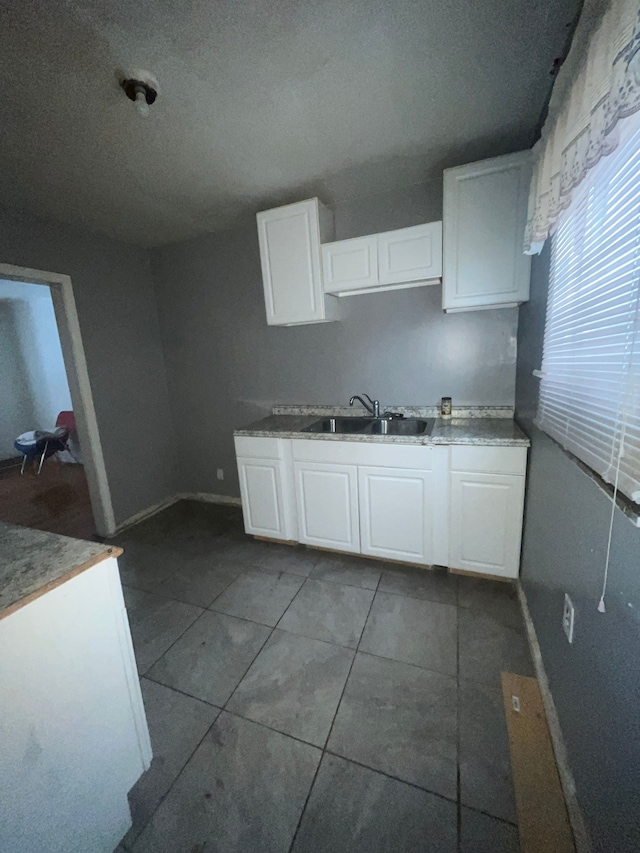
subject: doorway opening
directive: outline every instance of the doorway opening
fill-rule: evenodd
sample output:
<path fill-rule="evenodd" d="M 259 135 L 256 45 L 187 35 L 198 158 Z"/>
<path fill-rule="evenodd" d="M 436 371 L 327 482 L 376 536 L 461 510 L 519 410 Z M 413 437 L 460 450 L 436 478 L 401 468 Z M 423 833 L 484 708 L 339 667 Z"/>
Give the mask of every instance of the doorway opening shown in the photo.
<path fill-rule="evenodd" d="M 0 520 L 85 539 L 114 535 L 115 521 L 70 276 L 0 264 L 0 400 Z M 64 442 L 46 441 L 56 427 Z"/>

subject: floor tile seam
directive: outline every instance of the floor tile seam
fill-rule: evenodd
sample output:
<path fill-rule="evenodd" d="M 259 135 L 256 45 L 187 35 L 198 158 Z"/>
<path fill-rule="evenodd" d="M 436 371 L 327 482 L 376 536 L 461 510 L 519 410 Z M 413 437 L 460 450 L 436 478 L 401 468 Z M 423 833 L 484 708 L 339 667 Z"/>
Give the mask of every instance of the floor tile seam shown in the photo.
<path fill-rule="evenodd" d="M 350 588 L 363 590 L 367 591 L 374 592 L 376 588 L 368 587 L 364 587 L 360 585 L 355 584 L 340 580 L 336 580 L 324 577 L 318 577 L 311 574 L 307 579 L 339 585 L 346 586 Z"/>
<path fill-rule="evenodd" d="M 220 711 L 238 718 L 242 720 L 256 725 L 271 732 L 275 733 L 304 745 L 304 746 L 311 747 L 321 753 L 324 751 L 324 747 L 312 742 L 291 734 L 266 723 L 252 718 L 243 714 L 236 710 L 231 709 L 227 707 L 223 707 Z"/>
<path fill-rule="evenodd" d="M 288 849 L 288 853 L 293 853 L 294 846 L 310 799 L 322 764 L 325 753 L 324 749 L 321 748 L 320 756 L 304 802 Z"/>
<path fill-rule="evenodd" d="M 518 823 L 502 817 L 499 817 L 489 811 L 473 806 L 461 801 L 460 807 L 489 818 L 505 825 L 519 830 Z"/>
<path fill-rule="evenodd" d="M 170 785 L 162 796 L 154 809 L 137 834 L 133 842 L 132 851 L 145 830 L 150 824 L 163 803 L 167 798 L 174 787 L 178 780 L 183 774 L 187 766 L 211 730 L 218 720 L 222 712 L 219 706 L 214 706 L 218 711 L 214 719 L 208 727 L 193 749 L 188 755 L 185 761 L 181 766 Z"/>
<path fill-rule="evenodd" d="M 329 748 L 325 748 L 322 753 L 331 756 L 336 757 L 362 768 L 372 771 L 394 781 L 399 782 L 412 788 L 436 797 L 448 803 L 455 805 L 458 804 L 456 800 L 439 792 L 386 771 L 347 756 L 334 750 Z"/>
<path fill-rule="evenodd" d="M 211 607 L 229 588 L 244 572 L 243 569 L 239 574 L 230 581 L 229 582 L 220 593 L 219 593 L 207 604 L 205 609 L 210 609 Z M 246 621 L 252 621 L 251 619 Z M 236 618 L 241 618 L 240 616 Z"/>
<path fill-rule="evenodd" d="M 229 703 L 232 699 L 258 657 L 262 652 L 267 644 L 270 640 L 277 626 L 264 626 L 266 627 L 270 627 L 270 630 L 264 641 L 260 646 L 256 653 L 251 660 L 248 666 L 246 667 L 231 693 L 222 707 L 222 710 L 232 713 L 228 708 Z"/>
<path fill-rule="evenodd" d="M 139 677 L 146 676 L 147 672 L 161 660 L 176 644 L 187 632 L 190 628 L 198 622 L 207 611 L 206 609 L 202 609 L 202 612 L 197 615 L 196 617 L 164 651 L 146 668 L 144 672 L 138 672 Z M 134 656 L 135 654 L 135 643 L 134 645 Z"/>
<path fill-rule="evenodd" d="M 365 593 L 370 593 L 375 597 L 376 592 L 373 588 L 358 586 L 338 581 L 330 580 L 323 578 L 310 576 L 305 579 L 305 583 L 309 581 L 321 584 L 328 584 L 332 587 L 343 587 L 349 590 L 356 590 Z"/>
<path fill-rule="evenodd" d="M 367 614 L 365 618 L 351 662 L 332 718 L 328 733 L 323 745 L 323 749 L 326 749 L 333 731 L 335 723 L 351 674 L 354 665 L 356 660 L 361 641 L 369 619 L 372 607 L 376 597 L 377 591 L 380 581 L 379 579 L 372 597 Z"/>
<path fill-rule="evenodd" d="M 457 675 L 444 672 L 417 664 L 384 656 L 379 654 L 373 653 L 359 647 L 355 649 L 356 654 L 359 653 L 382 660 L 409 666 L 420 671 L 442 676 L 452 681 L 457 683 Z"/>
<path fill-rule="evenodd" d="M 219 712 L 223 710 L 223 706 L 212 702 L 194 694 L 190 693 L 185 690 L 176 687 L 159 680 L 155 677 L 146 674 L 140 677 L 143 678 L 150 682 L 184 696 L 187 698 L 195 700 L 215 709 Z"/>
<path fill-rule="evenodd" d="M 322 639 L 285 628 L 279 627 L 279 622 L 273 629 L 292 636 L 295 637 L 300 637 L 341 649 L 351 652 L 355 655 L 356 650 L 356 646 L 347 646 L 331 640 Z"/>
<path fill-rule="evenodd" d="M 259 571 L 264 574 L 273 575 L 278 573 L 281 574 L 287 574 L 291 575 L 295 577 L 301 577 L 305 579 L 309 579 L 310 575 L 305 575 L 288 571 L 285 569 L 275 569 L 271 570 L 259 564 L 248 562 L 248 568 Z"/>
<path fill-rule="evenodd" d="M 331 722 L 328 733 L 321 748 L 320 758 L 299 817 L 290 845 L 288 849 L 288 853 L 293 853 L 293 851 L 305 813 L 313 791 L 319 771 L 326 753 L 326 747 L 329 741 L 340 705 L 356 658 L 357 650 L 369 616 L 375 597 L 380 580 L 381 574 L 376 584 L 376 588 L 373 592 L 367 613 L 350 664 Z M 305 586 L 302 584 L 301 589 Z"/>
<path fill-rule="evenodd" d="M 280 623 L 294 603 L 304 587 L 305 587 L 306 583 L 309 578 L 307 577 L 300 586 L 273 627 L 273 631 L 278 627 Z"/>
<path fill-rule="evenodd" d="M 174 595 L 168 595 L 163 589 L 162 593 L 158 593 L 152 592 L 152 594 L 156 594 L 167 599 L 180 603 L 186 604 L 190 606 L 199 607 L 205 610 L 209 609 L 210 605 L 228 589 L 228 587 L 238 578 L 235 578 L 229 582 L 220 593 L 216 594 L 212 600 L 206 605 L 198 604 L 194 604 L 183 599 L 179 598 Z M 176 573 L 172 575 L 164 581 L 161 582 L 161 585 L 172 579 Z"/>
<path fill-rule="evenodd" d="M 248 622 L 259 626 L 268 628 L 273 630 L 276 626 L 268 624 L 264 622 L 260 622 L 243 617 L 232 613 L 228 613 L 227 611 L 214 609 L 213 605 L 215 604 L 215 600 L 211 606 L 205 609 L 206 612 L 222 615 Z"/>
<path fill-rule="evenodd" d="M 403 598 L 407 598 L 414 601 L 423 601 L 436 604 L 440 604 L 444 606 L 451 607 L 457 610 L 457 604 L 426 597 L 422 596 L 421 597 L 413 595 L 382 589 L 377 589 L 376 594 L 380 593 L 381 594 L 392 595 Z"/>

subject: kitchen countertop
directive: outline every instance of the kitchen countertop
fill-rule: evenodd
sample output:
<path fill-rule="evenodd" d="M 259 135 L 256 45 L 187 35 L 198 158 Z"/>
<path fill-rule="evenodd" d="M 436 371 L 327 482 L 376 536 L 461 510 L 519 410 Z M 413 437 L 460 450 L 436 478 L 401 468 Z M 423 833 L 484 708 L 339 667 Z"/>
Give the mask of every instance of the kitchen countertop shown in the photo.
<path fill-rule="evenodd" d="M 4 617 L 104 559 L 122 554 L 122 549 L 101 543 L 86 541 L 0 522 L 0 618 Z"/>
<path fill-rule="evenodd" d="M 271 415 L 233 432 L 237 436 L 270 437 L 297 439 L 353 441 L 375 443 L 388 443 L 422 445 L 449 445 L 530 446 L 530 441 L 514 420 L 506 418 L 477 417 L 473 418 L 454 418 L 447 420 L 437 418 L 430 436 L 401 436 L 391 435 L 377 436 L 357 434 L 311 433 L 301 432 L 304 428 L 319 420 L 319 415 Z"/>

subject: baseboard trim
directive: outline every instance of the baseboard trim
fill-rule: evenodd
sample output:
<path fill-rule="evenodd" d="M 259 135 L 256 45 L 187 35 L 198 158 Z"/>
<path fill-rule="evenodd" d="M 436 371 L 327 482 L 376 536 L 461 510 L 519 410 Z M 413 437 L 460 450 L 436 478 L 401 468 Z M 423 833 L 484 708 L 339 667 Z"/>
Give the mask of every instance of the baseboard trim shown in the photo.
<path fill-rule="evenodd" d="M 232 496 L 214 494 L 201 492 L 190 493 L 184 492 L 186 493 L 180 493 L 176 496 L 176 500 L 193 500 L 223 505 L 228 505 L 242 507 L 241 498 Z"/>
<path fill-rule="evenodd" d="M 121 523 L 117 524 L 113 533 L 105 538 L 110 538 L 139 523 L 153 516 L 159 512 L 169 507 L 179 500 L 179 496 L 172 496 L 158 503 L 148 507 L 129 517 Z"/>
<path fill-rule="evenodd" d="M 241 506 L 241 499 L 236 497 L 203 492 L 191 493 L 183 492 L 185 493 L 178 493 L 131 516 L 117 525 L 113 534 L 105 538 L 110 538 L 139 523 L 150 518 L 165 509 L 182 500 L 192 500 L 223 505 Z"/>
<path fill-rule="evenodd" d="M 525 591 L 520 580 L 516 580 L 516 586 L 527 633 L 528 642 L 546 714 L 550 734 L 575 845 L 576 853 L 591 853 L 592 849 L 591 844 L 577 796 L 575 782 L 570 766 L 568 755 L 561 728 L 557 711 L 550 688 L 535 627 L 529 609 Z"/>

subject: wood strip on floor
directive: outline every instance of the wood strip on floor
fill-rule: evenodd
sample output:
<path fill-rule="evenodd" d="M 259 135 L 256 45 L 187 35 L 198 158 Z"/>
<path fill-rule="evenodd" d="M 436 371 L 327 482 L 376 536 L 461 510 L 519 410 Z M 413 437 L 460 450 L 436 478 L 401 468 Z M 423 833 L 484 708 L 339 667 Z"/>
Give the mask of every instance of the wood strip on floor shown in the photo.
<path fill-rule="evenodd" d="M 502 686 L 509 739 L 512 769 L 522 853 L 575 853 L 573 839 L 541 695 L 537 679 L 503 671 L 502 676 Z"/>

